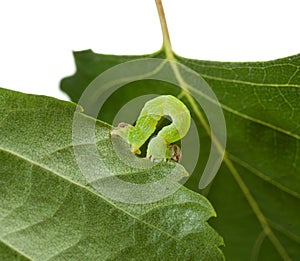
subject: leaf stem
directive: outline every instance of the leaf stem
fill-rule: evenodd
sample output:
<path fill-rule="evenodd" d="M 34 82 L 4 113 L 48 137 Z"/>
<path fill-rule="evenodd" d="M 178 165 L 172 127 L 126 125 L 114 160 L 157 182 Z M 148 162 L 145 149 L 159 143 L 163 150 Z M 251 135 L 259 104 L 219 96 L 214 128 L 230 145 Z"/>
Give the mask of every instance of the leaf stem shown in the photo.
<path fill-rule="evenodd" d="M 219 153 L 222 155 L 224 154 L 225 150 L 211 131 L 209 125 L 203 116 L 189 90 L 188 86 L 182 77 L 177 67 L 176 60 L 173 53 L 169 34 L 166 20 L 163 7 L 161 0 L 155 0 L 160 21 L 163 37 L 163 47 L 165 50 L 166 55 L 166 59 L 174 61 L 171 66 L 179 83 L 183 90 L 180 95 L 185 96 L 188 100 L 202 125 L 210 137 L 212 141 L 218 149 Z M 231 160 L 225 152 L 224 158 L 224 162 L 227 166 L 240 188 L 243 193 L 261 225 L 263 229 L 263 233 L 268 237 L 282 258 L 286 261 L 291 260 L 285 249 L 274 233 L 269 224 L 267 219 L 264 215 L 259 206 L 241 177 Z"/>
<path fill-rule="evenodd" d="M 159 18 L 160 20 L 161 27 L 163 38 L 163 49 L 164 49 L 166 54 L 166 58 L 170 60 L 174 60 L 174 56 L 173 55 L 171 42 L 168 29 L 167 23 L 164 11 L 163 5 L 161 0 L 155 0 Z"/>

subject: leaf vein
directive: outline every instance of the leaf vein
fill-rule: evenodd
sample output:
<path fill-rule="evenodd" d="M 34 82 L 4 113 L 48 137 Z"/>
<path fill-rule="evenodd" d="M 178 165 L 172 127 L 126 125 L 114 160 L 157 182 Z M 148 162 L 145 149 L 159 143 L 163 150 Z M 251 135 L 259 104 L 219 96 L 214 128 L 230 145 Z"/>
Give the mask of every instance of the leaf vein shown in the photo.
<path fill-rule="evenodd" d="M 240 159 L 231 153 L 227 152 L 226 154 L 228 157 L 229 158 L 236 163 L 245 168 L 254 174 L 258 177 L 263 179 L 265 181 L 283 191 L 296 198 L 300 199 L 300 193 L 293 191 L 287 187 L 273 180 L 268 176 L 259 170 L 251 166 L 251 165 L 244 161 Z"/>
<path fill-rule="evenodd" d="M 0 146 L 0 150 L 1 150 L 12 155 L 30 163 L 35 166 L 39 167 L 44 170 L 54 174 L 55 175 L 62 179 L 91 193 L 105 202 L 133 219 L 137 220 L 142 223 L 166 235 L 176 241 L 182 241 L 173 235 L 150 223 L 144 221 L 144 220 L 140 219 L 136 216 L 131 213 L 126 211 L 107 199 L 105 198 L 101 195 L 96 193 L 92 190 L 81 184 L 69 179 L 68 178 L 63 176 L 51 169 L 46 166 L 39 164 L 39 163 L 32 160 L 8 149 L 1 147 Z"/>

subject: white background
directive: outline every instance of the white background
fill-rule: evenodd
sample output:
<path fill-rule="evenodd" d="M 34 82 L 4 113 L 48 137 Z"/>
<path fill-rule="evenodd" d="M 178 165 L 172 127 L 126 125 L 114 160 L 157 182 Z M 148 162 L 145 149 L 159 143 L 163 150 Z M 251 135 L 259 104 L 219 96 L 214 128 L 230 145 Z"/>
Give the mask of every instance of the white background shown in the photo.
<path fill-rule="evenodd" d="M 92 49 L 96 52 L 110 54 L 142 54 L 154 52 L 161 48 L 162 38 L 154 0 L 56 0 L 0 0 L 0 86 L 6 88 L 29 93 L 42 94 L 56 97 L 62 99 L 69 99 L 59 89 L 59 83 L 60 79 L 76 72 L 71 51 L 87 49 Z M 248 1 L 234 0 L 163 0 L 173 47 L 174 51 L 182 56 L 205 60 L 240 61 L 270 60 L 300 53 L 300 2 L 296 0 L 254 0 Z"/>

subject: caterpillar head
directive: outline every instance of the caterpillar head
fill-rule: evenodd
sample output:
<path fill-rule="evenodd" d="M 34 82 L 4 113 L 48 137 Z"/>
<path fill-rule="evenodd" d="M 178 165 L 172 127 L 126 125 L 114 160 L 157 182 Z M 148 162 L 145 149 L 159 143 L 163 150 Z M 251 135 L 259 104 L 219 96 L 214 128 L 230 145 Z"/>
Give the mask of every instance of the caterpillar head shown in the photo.
<path fill-rule="evenodd" d="M 171 147 L 171 159 L 172 159 L 177 162 L 179 162 L 181 159 L 182 155 L 181 148 L 175 144 L 172 144 Z"/>

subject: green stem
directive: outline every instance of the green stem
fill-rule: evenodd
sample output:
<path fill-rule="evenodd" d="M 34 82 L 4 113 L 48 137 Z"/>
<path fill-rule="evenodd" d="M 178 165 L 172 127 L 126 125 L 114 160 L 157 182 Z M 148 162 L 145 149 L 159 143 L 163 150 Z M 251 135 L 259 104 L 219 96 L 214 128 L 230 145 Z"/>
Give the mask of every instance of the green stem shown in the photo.
<path fill-rule="evenodd" d="M 160 21 L 163 37 L 163 48 L 165 49 L 166 57 L 166 58 L 170 60 L 174 60 L 170 38 L 167 24 L 163 6 L 161 0 L 155 0 L 158 13 L 158 14 Z"/>
<path fill-rule="evenodd" d="M 225 149 L 219 142 L 217 138 L 211 133 L 210 127 L 199 108 L 191 94 L 190 95 L 189 89 L 187 84 L 181 75 L 176 63 L 176 59 L 173 53 L 169 34 L 166 20 L 163 7 L 161 0 L 155 0 L 157 8 L 161 26 L 163 37 L 163 47 L 165 50 L 167 60 L 174 61 L 170 63 L 172 68 L 179 83 L 183 90 L 180 95 L 185 96 L 188 100 L 195 113 L 205 130 L 211 138 L 212 141 L 216 146 L 222 155 Z M 283 260 L 287 261 L 291 260 L 283 246 L 276 236 L 271 228 L 267 219 L 264 215 L 262 211 L 238 172 L 228 155 L 225 154 L 224 158 L 224 162 L 227 166 L 246 198 L 251 208 L 255 214 L 263 229 L 263 233 L 268 237 L 282 258 Z"/>

